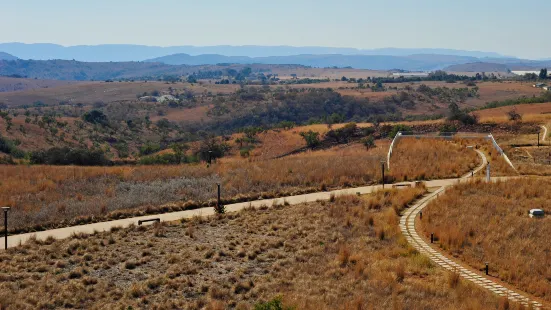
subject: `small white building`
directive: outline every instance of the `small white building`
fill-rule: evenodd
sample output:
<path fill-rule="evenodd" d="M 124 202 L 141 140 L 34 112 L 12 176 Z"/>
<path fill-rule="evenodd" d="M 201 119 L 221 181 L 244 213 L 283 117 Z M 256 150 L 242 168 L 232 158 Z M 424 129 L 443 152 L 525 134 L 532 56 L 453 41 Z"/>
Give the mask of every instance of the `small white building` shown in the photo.
<path fill-rule="evenodd" d="M 531 71 L 512 71 L 510 72 L 516 75 L 522 76 L 526 74 L 534 74 L 539 75 L 540 71 L 540 70 L 535 71 L 529 70 Z"/>
<path fill-rule="evenodd" d="M 396 72 L 391 74 L 395 77 L 401 77 L 399 76 L 408 77 L 428 77 L 429 73 L 425 72 L 406 72 L 402 73 L 398 72 Z"/>

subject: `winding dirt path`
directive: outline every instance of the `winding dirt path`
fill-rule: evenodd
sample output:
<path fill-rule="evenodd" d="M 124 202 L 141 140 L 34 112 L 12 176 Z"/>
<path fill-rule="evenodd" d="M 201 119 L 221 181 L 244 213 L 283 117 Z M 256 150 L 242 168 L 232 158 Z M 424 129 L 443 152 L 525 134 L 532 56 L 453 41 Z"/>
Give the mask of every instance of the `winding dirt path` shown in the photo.
<path fill-rule="evenodd" d="M 471 268 L 454 260 L 450 259 L 426 242 L 417 232 L 415 226 L 415 220 L 419 213 L 426 207 L 429 202 L 437 197 L 444 192 L 449 185 L 444 185 L 437 190 L 425 196 L 414 205 L 405 211 L 400 220 L 400 228 L 409 243 L 421 253 L 426 255 L 437 265 L 453 272 L 457 272 L 463 278 L 471 282 L 500 296 L 505 297 L 514 302 L 518 302 L 527 307 L 531 306 L 534 309 L 542 309 L 542 304 L 526 296 L 525 293 L 507 288 L 498 283 L 489 277 L 476 272 Z M 487 157 L 481 152 L 477 150 L 482 159 L 482 164 L 472 172 L 476 173 L 483 170 L 487 163 Z M 471 172 L 459 179 L 465 180 L 471 177 Z"/>

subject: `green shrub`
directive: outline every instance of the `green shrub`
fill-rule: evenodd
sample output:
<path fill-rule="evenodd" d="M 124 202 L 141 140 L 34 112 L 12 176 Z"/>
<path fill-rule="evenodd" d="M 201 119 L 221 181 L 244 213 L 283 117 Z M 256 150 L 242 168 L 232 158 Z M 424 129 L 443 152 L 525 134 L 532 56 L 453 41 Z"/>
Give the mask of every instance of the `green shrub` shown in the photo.
<path fill-rule="evenodd" d="M 275 298 L 267 302 L 262 302 L 255 304 L 254 309 L 255 310 L 292 310 L 295 308 L 290 307 L 286 307 L 283 305 L 282 298 L 280 297 L 275 297 Z"/>

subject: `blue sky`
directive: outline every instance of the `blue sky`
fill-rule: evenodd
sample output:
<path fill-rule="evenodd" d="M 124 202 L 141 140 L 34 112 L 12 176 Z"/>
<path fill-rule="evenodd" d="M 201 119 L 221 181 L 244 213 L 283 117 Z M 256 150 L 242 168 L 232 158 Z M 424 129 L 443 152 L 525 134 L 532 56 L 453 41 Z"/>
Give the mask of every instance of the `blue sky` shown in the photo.
<path fill-rule="evenodd" d="M 370 48 L 395 47 L 420 48 L 448 48 L 499 52 L 503 54 L 529 58 L 550 58 L 551 52 L 551 0 L 518 1 L 512 0 L 330 0 L 280 0 L 276 1 L 246 0 L 157 0 L 153 1 L 139 0 L 21 0 L 13 1 L 3 0 L 0 6 L 0 42 L 51 43 L 66 45 L 124 43 L 166 46 L 181 45 L 270 45 L 315 46 Z"/>

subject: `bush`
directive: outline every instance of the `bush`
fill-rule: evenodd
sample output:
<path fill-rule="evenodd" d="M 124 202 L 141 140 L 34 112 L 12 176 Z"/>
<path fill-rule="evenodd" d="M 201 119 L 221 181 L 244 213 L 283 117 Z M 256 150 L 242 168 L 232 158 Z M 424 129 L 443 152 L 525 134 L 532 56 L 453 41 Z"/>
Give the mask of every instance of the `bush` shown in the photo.
<path fill-rule="evenodd" d="M 146 144 L 141 146 L 139 151 L 141 156 L 145 155 L 149 155 L 157 152 L 161 150 L 161 146 L 157 144 L 147 143 Z"/>
<path fill-rule="evenodd" d="M 339 129 L 335 130 L 330 130 L 330 131 L 326 133 L 326 137 L 332 139 L 333 139 L 338 143 L 348 143 L 350 138 L 355 134 L 357 127 L 356 123 L 350 123 L 348 124 L 347 124 L 343 127 Z"/>
<path fill-rule="evenodd" d="M 85 113 L 82 117 L 84 121 L 94 124 L 107 125 L 108 119 L 107 121 L 107 117 L 102 111 L 96 110 L 92 110 L 90 111 Z"/>
<path fill-rule="evenodd" d="M 81 148 L 73 149 L 66 147 L 59 148 L 58 146 L 47 150 L 37 151 L 31 152 L 30 159 L 31 164 L 63 165 L 99 166 L 109 164 L 110 162 L 101 150 L 94 150 Z"/>
<path fill-rule="evenodd" d="M 167 153 L 165 154 L 161 154 L 152 156 L 142 157 L 138 162 L 138 164 L 145 165 L 173 165 L 185 163 L 195 163 L 200 161 L 197 156 L 179 155 L 175 153 Z"/>
<path fill-rule="evenodd" d="M 0 151 L 12 156 L 16 158 L 22 158 L 25 156 L 25 152 L 21 150 L 17 147 L 16 142 L 7 139 L 1 136 L 0 137 Z"/>
<path fill-rule="evenodd" d="M 281 297 L 277 297 L 271 300 L 272 301 L 258 303 L 254 306 L 254 310 L 291 310 L 294 308 L 290 307 L 285 307 L 283 304 L 282 299 Z"/>
<path fill-rule="evenodd" d="M 400 124 L 396 124 L 398 125 L 393 126 L 388 135 L 389 138 L 394 139 L 394 138 L 398 132 L 408 132 L 412 131 L 412 128 L 406 125 Z"/>
<path fill-rule="evenodd" d="M 522 120 L 522 115 L 517 112 L 516 109 L 517 108 L 514 108 L 512 109 L 506 113 L 510 121 L 518 121 Z"/>
<path fill-rule="evenodd" d="M 373 136 L 369 136 L 367 137 L 362 139 L 362 143 L 366 148 L 367 149 L 373 148 L 377 145 L 375 145 L 375 141 Z"/>
<path fill-rule="evenodd" d="M 300 134 L 304 139 L 306 143 L 309 148 L 313 148 L 319 145 L 320 144 L 319 133 L 311 130 L 307 131 L 309 132 L 301 132 Z"/>

